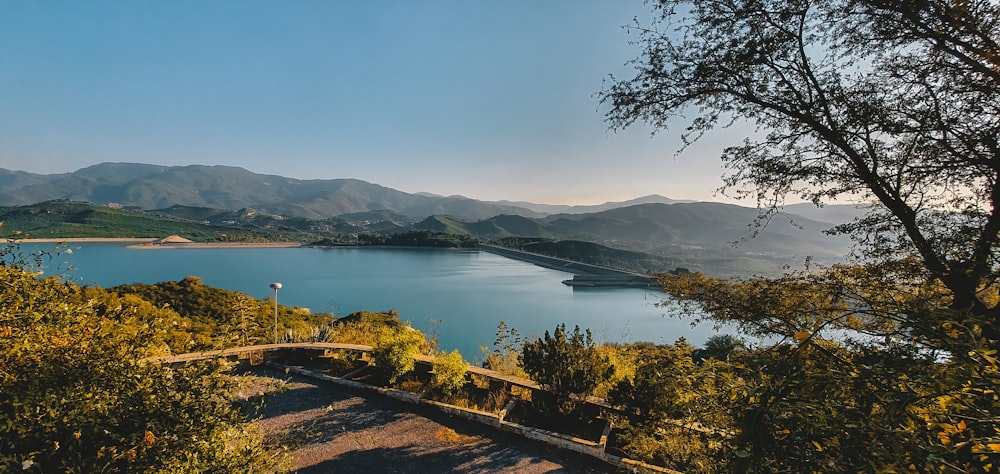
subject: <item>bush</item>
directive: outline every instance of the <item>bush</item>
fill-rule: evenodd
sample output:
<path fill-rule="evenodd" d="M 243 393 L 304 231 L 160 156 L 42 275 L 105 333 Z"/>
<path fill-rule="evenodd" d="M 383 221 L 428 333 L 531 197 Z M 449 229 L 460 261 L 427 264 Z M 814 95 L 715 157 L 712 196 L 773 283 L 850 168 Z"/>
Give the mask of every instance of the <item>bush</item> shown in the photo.
<path fill-rule="evenodd" d="M 464 360 L 458 350 L 453 350 L 449 355 L 443 352 L 435 358 L 432 370 L 431 386 L 446 395 L 452 395 L 463 387 L 466 382 L 466 375 L 468 364 Z"/>
<path fill-rule="evenodd" d="M 521 364 L 530 377 L 548 391 L 553 398 L 560 412 L 565 413 L 571 412 L 578 402 L 590 395 L 599 384 L 613 375 L 614 367 L 607 358 L 597 351 L 589 329 L 582 334 L 578 326 L 567 336 L 564 324 L 559 324 L 551 337 L 547 330 L 543 339 L 525 343 L 520 358 Z"/>
<path fill-rule="evenodd" d="M 372 351 L 372 357 L 379 374 L 390 384 L 394 384 L 404 375 L 412 371 L 415 366 L 415 358 L 424 342 L 424 336 L 416 330 L 406 330 L 397 333 L 379 342 Z"/>
<path fill-rule="evenodd" d="M 328 342 L 369 345 L 376 347 L 387 343 L 393 339 L 399 337 L 408 338 L 417 336 L 421 339 L 419 345 L 421 349 L 429 345 L 424 335 L 399 320 L 399 313 L 393 310 L 387 312 L 377 312 L 360 311 L 338 319 L 324 328 L 323 334 L 320 340 Z"/>
<path fill-rule="evenodd" d="M 156 319 L 147 319 L 131 310 L 136 306 L 97 309 L 95 288 L 86 290 L 53 278 L 37 280 L 19 268 L 0 267 L 0 344 L 0 472 L 242 472 L 274 470 L 273 464 L 253 426 L 226 396 L 234 381 L 222 372 L 223 367 L 209 362 L 173 368 L 144 360 L 149 354 L 162 351 L 162 341 L 152 348 L 159 330 Z"/>
<path fill-rule="evenodd" d="M 516 329 L 508 328 L 506 321 L 500 321 L 497 326 L 496 337 L 491 351 L 485 346 L 480 346 L 481 350 L 486 353 L 482 367 L 504 374 L 528 378 L 527 374 L 520 365 L 519 356 L 523 343 L 520 335 Z"/>

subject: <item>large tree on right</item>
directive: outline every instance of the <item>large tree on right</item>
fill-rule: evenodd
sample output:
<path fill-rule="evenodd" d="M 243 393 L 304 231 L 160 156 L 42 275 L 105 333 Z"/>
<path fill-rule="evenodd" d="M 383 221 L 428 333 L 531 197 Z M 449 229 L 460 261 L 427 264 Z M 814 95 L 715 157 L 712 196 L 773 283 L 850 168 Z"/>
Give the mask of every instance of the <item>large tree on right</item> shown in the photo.
<path fill-rule="evenodd" d="M 727 189 L 756 198 L 763 209 L 774 209 L 790 196 L 819 203 L 842 197 L 867 199 L 874 205 L 868 218 L 842 226 L 839 230 L 854 233 L 873 257 L 918 257 L 927 276 L 939 280 L 952 294 L 954 308 L 974 311 L 995 335 L 1000 327 L 996 305 L 981 293 L 996 280 L 1000 198 L 1000 6 L 990 1 L 717 0 L 692 2 L 666 0 L 655 2 L 656 17 L 652 25 L 638 27 L 643 56 L 635 62 L 635 77 L 613 82 L 601 95 L 612 106 L 607 118 L 615 129 L 640 121 L 665 129 L 678 115 L 691 118 L 684 136 L 688 141 L 717 126 L 745 120 L 759 127 L 761 134 L 724 150 Z"/>
<path fill-rule="evenodd" d="M 825 470 L 890 469 L 986 471 L 1000 467 L 1000 412 L 996 352 L 1000 344 L 1000 309 L 998 303 L 1000 204 L 1000 4 L 985 0 L 868 1 L 864 0 L 658 0 L 649 23 L 632 26 L 642 49 L 631 78 L 613 78 L 601 93 L 612 129 L 643 122 L 660 131 L 686 122 L 682 134 L 687 145 L 713 128 L 749 123 L 757 132 L 723 151 L 725 192 L 757 200 L 762 224 L 779 212 L 786 199 L 803 199 L 819 204 L 847 199 L 868 204 L 868 215 L 834 229 L 856 239 L 855 264 L 736 283 L 685 275 L 663 279 L 669 293 L 718 319 L 737 322 L 753 333 L 778 338 L 778 343 L 733 367 L 749 385 L 726 395 L 742 405 L 701 403 L 700 407 L 725 405 L 733 419 L 734 454 L 755 462 L 734 465 L 762 470 Z M 801 431 L 808 416 L 829 408 L 815 398 L 824 393 L 838 393 L 831 403 L 842 404 L 810 435 Z M 856 444 L 839 455 L 830 454 L 848 441 Z M 849 331 L 826 337 L 829 327 Z"/>

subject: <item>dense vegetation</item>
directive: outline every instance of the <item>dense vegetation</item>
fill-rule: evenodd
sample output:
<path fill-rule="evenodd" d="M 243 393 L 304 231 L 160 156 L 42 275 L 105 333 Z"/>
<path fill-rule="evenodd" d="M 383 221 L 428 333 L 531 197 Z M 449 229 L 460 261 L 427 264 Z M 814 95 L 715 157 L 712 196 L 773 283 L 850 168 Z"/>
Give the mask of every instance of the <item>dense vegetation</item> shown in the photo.
<path fill-rule="evenodd" d="M 257 300 L 243 293 L 206 286 L 199 277 L 189 276 L 179 281 L 170 281 L 151 284 L 138 283 L 111 287 L 109 291 L 125 295 L 134 295 L 158 307 L 171 309 L 184 316 L 171 324 L 178 329 L 171 334 L 169 347 L 175 354 L 209 349 L 275 342 L 275 335 L 273 302 Z M 311 340 L 320 328 L 330 324 L 333 319 L 331 315 L 324 313 L 311 313 L 308 309 L 295 308 L 279 305 L 277 335 L 281 341 L 296 341 Z"/>
<path fill-rule="evenodd" d="M 994 435 L 1000 374 L 994 353 L 913 350 L 913 345 L 827 337 L 824 328 L 841 319 L 860 332 L 873 332 L 879 322 L 868 320 L 830 292 L 830 273 L 814 275 L 811 285 L 793 279 L 737 283 L 680 272 L 663 277 L 668 289 L 678 295 L 699 295 L 691 302 L 719 318 L 743 321 L 748 334 L 786 336 L 776 344 L 748 348 L 732 337 L 715 337 L 701 350 L 681 341 L 671 345 L 636 344 L 597 345 L 579 327 L 569 332 L 562 324 L 540 338 L 525 340 L 501 321 L 494 346 L 482 365 L 505 373 L 530 376 L 549 391 L 534 393 L 531 405 L 542 414 L 575 416 L 582 401 L 590 395 L 606 398 L 618 410 L 604 414 L 615 421 L 614 447 L 631 457 L 687 471 L 825 470 L 831 466 L 851 466 L 851 471 L 894 465 L 905 469 L 935 471 L 957 466 L 973 472 L 991 470 L 1000 447 Z M 0 460 L 7 468 L 46 471 L 59 467 L 116 472 L 140 470 L 156 471 L 251 470 L 277 462 L 227 396 L 238 382 L 212 363 L 170 369 L 142 361 L 148 356 L 271 341 L 272 303 L 203 285 L 197 277 L 151 285 L 127 285 L 108 290 L 80 287 L 51 278 L 39 279 L 6 260 L 0 310 L 0 407 L 6 415 Z M 398 313 L 357 312 L 340 319 L 281 306 L 282 339 L 292 341 L 328 341 L 373 345 L 374 381 L 404 387 L 414 384 L 415 355 L 437 353 L 436 342 L 400 321 Z M 439 354 L 426 385 L 429 392 L 453 401 L 463 396 L 466 363 L 458 352 Z M 839 292 L 874 304 L 890 286 L 867 283 L 861 268 L 841 268 Z M 923 347 L 963 347 L 964 331 L 946 320 L 953 329 Z M 344 367 L 356 367 L 356 355 L 340 355 Z M 814 326 L 802 326 L 807 314 Z M 878 293 L 856 293 L 865 287 Z"/>
<path fill-rule="evenodd" d="M 275 461 L 237 406 L 227 397 L 237 389 L 237 380 L 226 376 L 220 366 L 210 363 L 174 368 L 144 361 L 145 357 L 162 353 L 172 324 L 180 318 L 174 311 L 140 300 L 92 288 L 83 288 L 51 278 L 39 279 L 9 262 L 0 271 L 0 373 L 0 470 L 7 472 L 243 472 L 273 470 Z"/>
<path fill-rule="evenodd" d="M 726 190 L 759 199 L 764 226 L 789 196 L 817 203 L 844 196 L 868 201 L 869 214 L 837 229 L 857 241 L 854 263 L 789 273 L 778 277 L 723 280 L 685 271 L 662 276 L 663 287 L 693 314 L 735 324 L 759 341 L 749 348 L 722 338 L 699 350 L 681 341 L 671 345 L 596 346 L 579 330 L 567 335 L 564 327 L 517 347 L 515 332 L 498 327 L 498 347 L 486 361 L 491 367 L 527 372 L 555 393 L 562 413 L 588 395 L 605 396 L 618 410 L 618 446 L 628 454 L 679 469 L 704 472 L 992 472 L 1000 469 L 1000 209 L 1000 33 L 1000 6 L 990 1 L 769 0 L 655 1 L 650 25 L 637 25 L 641 55 L 632 79 L 612 80 L 602 95 L 614 128 L 643 121 L 658 129 L 673 126 L 674 116 L 695 114 L 685 131 L 685 144 L 736 118 L 750 122 L 761 132 L 724 151 Z M 205 409 L 217 422 L 198 436 L 226 436 L 233 421 L 201 397 L 175 413 L 128 411 L 138 405 L 119 401 L 139 381 L 165 385 L 167 393 L 178 393 L 169 377 L 123 377 L 146 366 L 119 361 L 129 353 L 146 354 L 155 350 L 131 341 L 146 325 L 130 321 L 170 309 L 97 303 L 101 297 L 52 280 L 36 280 L 15 271 L 4 290 L 3 405 L 15 423 L 5 425 L 3 461 L 8 467 L 114 464 L 111 469 L 175 466 L 173 455 L 203 448 L 182 441 L 161 453 L 158 432 L 191 429 L 186 420 Z M 432 344 L 402 325 L 382 324 L 376 333 L 376 365 L 389 383 L 402 381 L 412 370 L 414 354 Z M 507 216 L 482 224 L 503 231 L 516 227 L 550 231 L 550 224 Z M 327 336 L 371 340 L 357 322 L 331 323 Z M 215 449 L 197 458 L 214 468 L 233 469 L 241 461 Z M 670 234 L 667 228 L 644 228 L 640 233 L 652 241 Z M 253 439 L 234 444 L 254 456 Z M 463 227 L 454 221 L 437 219 L 427 224 Z M 36 379 L 58 389 L 40 392 Z M 76 450 L 77 439 L 98 443 Z"/>
<path fill-rule="evenodd" d="M 787 197 L 818 203 L 844 198 L 866 202 L 867 214 L 834 230 L 855 240 L 854 263 L 787 273 L 779 277 L 725 281 L 694 274 L 664 276 L 665 290 L 699 314 L 738 324 L 745 332 L 770 342 L 759 349 L 733 352 L 726 361 L 698 366 L 662 361 L 652 368 L 675 374 L 668 378 L 633 377 L 633 389 L 617 391 L 620 400 L 646 400 L 707 429 L 691 430 L 691 461 L 697 469 L 736 472 L 996 472 L 1000 467 L 1000 366 L 996 357 L 1000 344 L 1000 148 L 996 145 L 1000 127 L 1000 5 L 990 1 L 772 0 L 655 1 L 649 23 L 635 25 L 641 51 L 631 78 L 611 80 L 602 94 L 612 128 L 643 122 L 658 130 L 674 127 L 678 116 L 690 119 L 682 135 L 687 145 L 717 127 L 741 121 L 759 132 L 724 150 L 725 191 L 757 199 L 765 226 Z M 644 421 L 640 410 L 634 420 L 655 427 L 662 417 Z M 672 394 L 664 401 L 648 397 L 665 391 Z"/>
<path fill-rule="evenodd" d="M 156 238 L 179 234 L 191 240 L 202 242 L 254 242 L 274 240 L 297 240 L 304 234 L 297 230 L 256 227 L 227 227 L 210 225 L 132 209 L 125 209 L 72 201 L 58 200 L 17 207 L 0 207 L 0 238 L 16 239 L 33 238 Z"/>
<path fill-rule="evenodd" d="M 342 245 L 363 246 L 392 246 L 415 247 L 448 248 L 474 248 L 478 242 L 466 235 L 453 234 L 423 230 L 400 232 L 389 234 L 365 233 L 357 235 L 352 239 L 346 241 L 328 238 L 312 243 L 317 246 L 338 246 Z"/>
<path fill-rule="evenodd" d="M 270 472 L 280 469 L 280 451 L 266 445 L 232 396 L 241 390 L 242 379 L 229 375 L 226 365 L 210 362 L 171 367 L 150 361 L 149 357 L 273 341 L 273 302 L 253 299 L 241 293 L 204 286 L 196 276 L 164 283 L 124 285 L 110 289 L 77 286 L 54 277 L 38 278 L 34 270 L 49 257 L 43 254 L 23 255 L 17 245 L 8 244 L 0 253 L 0 339 L 0 472 Z M 403 374 L 413 367 L 413 354 L 435 352 L 437 343 L 400 321 L 397 313 L 358 312 L 340 319 L 279 305 L 279 330 L 283 341 L 329 341 L 375 345 L 377 368 L 388 374 Z M 465 377 L 461 357 L 457 352 L 443 358 L 438 384 L 442 390 L 453 390 L 457 378 Z"/>
<path fill-rule="evenodd" d="M 607 357 L 597 351 L 589 329 L 581 332 L 579 327 L 575 327 L 572 333 L 567 333 L 565 324 L 559 324 L 551 335 L 547 330 L 543 338 L 525 342 L 521 349 L 519 361 L 525 372 L 545 389 L 545 393 L 539 393 L 538 397 L 551 397 L 551 400 L 537 400 L 538 405 L 549 404 L 562 413 L 571 413 L 577 405 L 591 395 L 600 383 L 611 378 L 615 369 Z"/>

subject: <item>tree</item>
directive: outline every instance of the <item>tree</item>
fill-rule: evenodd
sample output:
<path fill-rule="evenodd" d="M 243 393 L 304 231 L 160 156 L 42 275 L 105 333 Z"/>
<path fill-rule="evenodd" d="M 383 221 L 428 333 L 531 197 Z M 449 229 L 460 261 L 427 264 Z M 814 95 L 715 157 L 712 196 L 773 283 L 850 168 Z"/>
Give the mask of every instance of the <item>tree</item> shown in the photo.
<path fill-rule="evenodd" d="M 601 94 L 613 129 L 645 121 L 658 130 L 668 128 L 676 117 L 693 114 L 682 138 L 687 145 L 713 128 L 747 120 L 760 132 L 722 152 L 728 170 L 722 190 L 758 200 L 762 225 L 775 216 L 786 198 L 797 197 L 819 204 L 840 198 L 859 199 L 869 204 L 867 216 L 832 229 L 855 238 L 854 264 L 789 273 L 779 278 L 725 281 L 694 274 L 662 276 L 669 294 L 718 321 L 736 322 L 744 332 L 778 342 L 716 364 L 718 371 L 738 376 L 746 385 L 708 403 L 732 418 L 729 425 L 721 415 L 718 428 L 731 431 L 732 471 L 861 471 L 894 470 L 987 472 L 996 469 L 1000 446 L 1000 406 L 994 392 L 1000 381 L 996 351 L 1000 344 L 998 237 L 1000 230 L 1000 34 L 1000 5 L 991 1 L 779 0 L 655 1 L 652 25 L 636 25 L 643 50 L 633 78 L 613 81 Z"/>
<path fill-rule="evenodd" d="M 724 360 L 728 358 L 731 353 L 735 350 L 743 347 L 743 342 L 728 334 L 717 334 L 708 338 L 704 345 L 704 349 L 695 352 L 696 356 L 707 358 L 711 357 L 720 360 Z"/>
<path fill-rule="evenodd" d="M 733 454 L 729 470 L 737 472 L 812 471 L 878 471 L 892 468 L 904 459 L 911 470 L 989 472 L 1000 449 L 994 441 L 1000 434 L 1000 400 L 995 395 L 995 387 L 1000 386 L 1000 366 L 993 350 L 978 346 L 967 330 L 949 317 L 954 315 L 941 298 L 941 286 L 914 288 L 885 281 L 877 266 L 838 266 L 822 272 L 794 273 L 776 279 L 756 278 L 743 281 L 721 280 L 698 274 L 664 277 L 665 289 L 683 305 L 710 315 L 714 321 L 737 323 L 745 334 L 778 341 L 752 351 L 735 351 L 726 362 L 715 361 L 714 370 L 722 377 L 742 381 L 698 402 L 711 410 L 699 414 L 715 421 L 709 425 L 734 434 L 727 441 Z M 914 337 L 918 324 L 928 324 L 927 337 Z"/>
<path fill-rule="evenodd" d="M 273 339 L 272 329 L 265 334 L 263 328 L 273 328 L 273 301 L 256 300 L 242 293 L 203 285 L 201 277 L 189 276 L 179 281 L 170 281 L 151 284 L 137 283 L 109 288 L 113 292 L 136 295 L 158 306 L 168 306 L 188 320 L 188 330 L 191 334 L 193 345 L 184 348 L 183 352 L 229 347 L 243 339 L 250 343 L 269 341 Z M 317 334 L 320 328 L 333 322 L 333 318 L 328 313 L 312 313 L 308 311 L 279 305 L 278 323 L 293 341 L 310 340 Z"/>
<path fill-rule="evenodd" d="M 577 325 L 571 334 L 567 334 L 564 323 L 557 326 L 552 335 L 546 330 L 544 337 L 524 343 L 520 358 L 521 365 L 529 376 L 551 394 L 559 411 L 563 413 L 570 413 L 578 402 L 589 396 L 598 385 L 613 374 L 614 368 L 607 359 L 597 352 L 589 329 L 582 333 Z"/>
<path fill-rule="evenodd" d="M 896 265 L 897 280 L 939 281 L 949 292 L 951 309 L 968 312 L 991 339 L 1000 338 L 1000 311 L 984 292 L 998 279 L 997 249 L 1000 218 L 1000 85 L 999 4 L 985 0 L 900 2 L 881 0 L 713 0 L 705 1 L 657 0 L 651 26 L 636 26 L 643 51 L 631 79 L 615 80 L 600 95 L 611 108 L 606 117 L 614 129 L 642 121 L 662 130 L 677 116 L 694 113 L 682 138 L 688 144 L 712 128 L 746 120 L 764 134 L 725 149 L 723 159 L 729 170 L 723 190 L 757 198 L 764 221 L 773 216 L 786 197 L 797 197 L 819 204 L 841 197 L 861 198 L 871 204 L 868 216 L 835 229 L 852 234 L 860 244 L 858 255 L 870 260 L 903 261 L 916 258 L 921 265 Z"/>
<path fill-rule="evenodd" d="M 261 340 L 260 334 L 261 328 L 257 320 L 259 305 L 257 301 L 245 294 L 237 292 L 235 296 L 232 308 L 232 314 L 229 321 L 228 328 L 233 334 L 226 339 L 237 341 L 235 345 L 240 345 L 245 346 L 250 345 L 252 341 L 256 342 Z"/>
<path fill-rule="evenodd" d="M 730 426 L 732 422 L 726 410 L 719 410 L 718 403 L 728 399 L 734 388 L 742 388 L 742 384 L 732 371 L 714 366 L 715 361 L 709 360 L 695 365 L 695 349 L 682 339 L 671 345 L 658 346 L 635 344 L 639 365 L 631 376 L 618 382 L 608 393 L 608 402 L 621 409 L 621 414 L 612 414 L 614 425 L 617 430 L 617 443 L 626 449 L 630 458 L 661 464 L 685 472 L 710 472 L 718 468 L 720 461 L 734 457 L 734 453 L 726 450 L 718 441 L 725 438 L 721 433 L 699 428 L 705 426 Z M 724 419 L 712 418 L 721 415 Z"/>

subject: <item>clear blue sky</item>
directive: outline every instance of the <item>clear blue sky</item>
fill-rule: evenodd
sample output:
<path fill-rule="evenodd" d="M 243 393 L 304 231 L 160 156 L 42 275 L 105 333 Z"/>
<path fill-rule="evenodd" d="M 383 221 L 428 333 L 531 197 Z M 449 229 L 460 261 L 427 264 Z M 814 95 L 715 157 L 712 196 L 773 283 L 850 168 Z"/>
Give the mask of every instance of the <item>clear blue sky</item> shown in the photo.
<path fill-rule="evenodd" d="M 176 165 L 195 164 L 240 166 L 255 172 L 305 179 L 357 178 L 405 191 L 459 194 L 479 199 L 590 204 L 656 193 L 679 199 L 722 200 L 711 192 L 721 184 L 717 155 L 725 141 L 712 139 L 675 158 L 679 128 L 653 137 L 642 126 L 618 133 L 608 132 L 595 94 L 609 74 L 627 75 L 626 61 L 638 55 L 623 27 L 649 11 L 640 0 L 472 0 L 382 1 L 286 0 L 59 1 L 0 0 L 0 167 L 39 173 L 67 172 L 105 161 Z"/>

